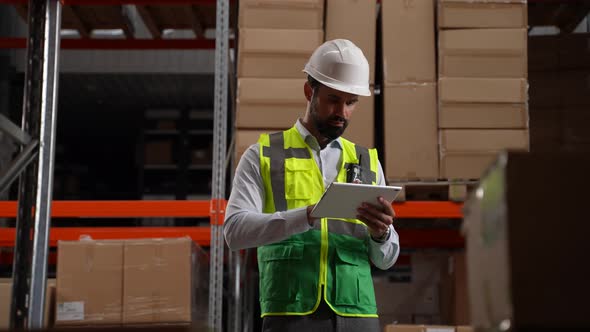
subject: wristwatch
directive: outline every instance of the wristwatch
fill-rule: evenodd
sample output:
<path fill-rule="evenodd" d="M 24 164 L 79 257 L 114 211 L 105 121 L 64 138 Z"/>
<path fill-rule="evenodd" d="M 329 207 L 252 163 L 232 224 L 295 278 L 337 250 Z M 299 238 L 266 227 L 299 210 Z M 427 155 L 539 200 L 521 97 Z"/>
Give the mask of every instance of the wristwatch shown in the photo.
<path fill-rule="evenodd" d="M 381 243 L 385 242 L 389 237 L 390 231 L 390 227 L 387 228 L 387 229 L 380 238 L 374 238 L 371 234 L 371 238 L 375 241 Z"/>

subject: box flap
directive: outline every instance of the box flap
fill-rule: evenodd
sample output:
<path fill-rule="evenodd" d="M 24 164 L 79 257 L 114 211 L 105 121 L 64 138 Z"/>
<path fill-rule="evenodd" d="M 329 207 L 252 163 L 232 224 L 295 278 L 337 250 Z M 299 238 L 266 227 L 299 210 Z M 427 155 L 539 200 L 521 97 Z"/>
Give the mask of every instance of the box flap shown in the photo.
<path fill-rule="evenodd" d="M 446 130 L 440 130 L 440 144 L 441 152 L 486 152 L 499 151 L 507 149 L 524 150 L 528 150 L 529 140 L 529 131 L 525 129 L 468 129 L 448 129 Z"/>
<path fill-rule="evenodd" d="M 286 54 L 294 55 L 295 54 L 301 54 L 309 56 L 318 46 L 322 44 L 324 34 L 323 30 L 308 30 L 286 29 L 240 29 L 239 48 L 241 53 L 263 53 Z"/>
<path fill-rule="evenodd" d="M 306 100 L 303 91 L 305 79 L 269 79 L 247 78 L 240 78 L 238 81 L 238 91 L 237 102 L 241 104 L 287 104 L 306 105 Z"/>

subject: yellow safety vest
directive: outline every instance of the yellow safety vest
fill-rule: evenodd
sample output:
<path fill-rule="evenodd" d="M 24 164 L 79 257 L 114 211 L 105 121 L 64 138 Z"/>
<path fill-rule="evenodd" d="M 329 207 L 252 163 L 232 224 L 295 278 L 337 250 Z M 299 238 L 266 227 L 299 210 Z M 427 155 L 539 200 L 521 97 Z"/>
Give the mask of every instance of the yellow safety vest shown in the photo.
<path fill-rule="evenodd" d="M 258 247 L 258 259 L 260 279 L 260 301 L 262 317 L 270 315 L 307 315 L 315 311 L 323 297 L 326 302 L 338 315 L 358 317 L 378 317 L 368 254 L 369 233 L 365 224 L 355 219 L 334 219 L 324 218 L 315 223 L 315 227 L 306 232 L 292 236 L 278 243 Z M 297 129 L 294 127 L 283 132 L 261 135 L 259 139 L 261 174 L 265 190 L 264 213 L 271 213 L 308 206 L 317 203 L 325 190 L 322 174 L 312 156 L 312 151 L 304 141 Z M 346 182 L 346 165 L 361 161 L 361 178 L 363 183 L 377 184 L 378 155 L 376 150 L 360 147 L 341 137 L 342 149 L 342 165 L 335 181 Z"/>

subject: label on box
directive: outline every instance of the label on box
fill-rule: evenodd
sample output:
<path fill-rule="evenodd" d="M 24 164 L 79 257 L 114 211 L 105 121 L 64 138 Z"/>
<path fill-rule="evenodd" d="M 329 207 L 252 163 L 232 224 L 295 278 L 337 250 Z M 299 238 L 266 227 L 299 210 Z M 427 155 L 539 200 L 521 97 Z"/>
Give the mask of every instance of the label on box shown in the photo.
<path fill-rule="evenodd" d="M 65 302 L 57 304 L 57 314 L 56 321 L 75 321 L 84 320 L 84 301 L 77 301 L 75 302 Z"/>

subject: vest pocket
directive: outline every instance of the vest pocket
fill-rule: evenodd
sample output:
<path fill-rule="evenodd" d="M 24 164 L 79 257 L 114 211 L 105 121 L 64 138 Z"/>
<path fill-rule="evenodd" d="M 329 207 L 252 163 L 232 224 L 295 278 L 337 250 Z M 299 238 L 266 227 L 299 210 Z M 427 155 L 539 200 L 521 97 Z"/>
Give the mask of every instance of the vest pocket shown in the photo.
<path fill-rule="evenodd" d="M 312 166 L 308 160 L 298 160 L 294 158 L 285 160 L 285 196 L 287 200 L 309 200 L 311 197 L 313 185 Z"/>
<path fill-rule="evenodd" d="M 294 243 L 287 244 L 264 246 L 257 249 L 262 250 L 260 284 L 261 300 L 266 301 L 294 301 L 297 295 L 298 281 L 295 277 L 301 269 L 301 263 L 303 256 L 303 244 Z"/>
<path fill-rule="evenodd" d="M 336 253 L 338 260 L 335 271 L 335 286 L 336 292 L 335 305 L 357 305 L 359 302 L 359 289 L 358 274 L 359 264 L 361 260 L 358 256 L 360 256 L 349 249 L 337 248 Z"/>
<path fill-rule="evenodd" d="M 335 305 L 357 305 L 362 304 L 375 306 L 375 297 L 372 278 L 366 252 L 362 251 L 356 251 L 337 247 L 336 252 L 338 259 L 336 266 L 335 277 L 335 286 L 336 292 Z"/>

